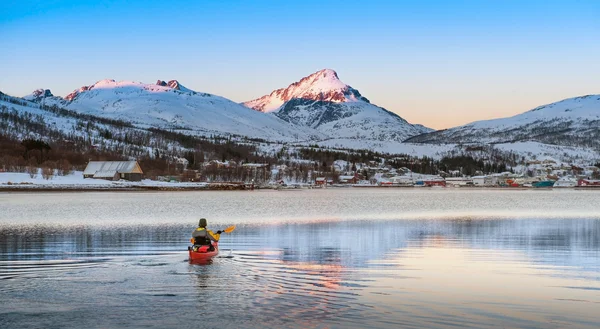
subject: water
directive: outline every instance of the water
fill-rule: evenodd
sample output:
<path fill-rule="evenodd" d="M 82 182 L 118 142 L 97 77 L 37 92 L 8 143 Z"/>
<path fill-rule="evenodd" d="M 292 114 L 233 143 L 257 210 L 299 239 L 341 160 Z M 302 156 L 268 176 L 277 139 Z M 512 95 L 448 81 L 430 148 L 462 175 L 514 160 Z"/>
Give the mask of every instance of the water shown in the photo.
<path fill-rule="evenodd" d="M 174 328 L 477 328 L 496 327 L 519 328 L 599 328 L 600 319 L 600 191 L 424 189 L 341 189 L 333 190 L 207 192 L 0 193 L 0 328 Z M 187 262 L 187 241 L 200 216 L 208 218 L 210 227 L 217 229 L 236 224 L 236 231 L 222 236 L 220 257 L 203 266 Z"/>

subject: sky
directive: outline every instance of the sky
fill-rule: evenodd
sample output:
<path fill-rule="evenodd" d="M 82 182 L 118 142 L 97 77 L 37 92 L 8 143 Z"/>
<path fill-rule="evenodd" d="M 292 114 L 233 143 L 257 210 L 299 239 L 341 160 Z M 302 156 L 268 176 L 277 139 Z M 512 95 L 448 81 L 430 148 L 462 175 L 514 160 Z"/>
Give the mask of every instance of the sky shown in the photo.
<path fill-rule="evenodd" d="M 39 88 L 51 89 L 54 95 L 63 96 L 80 87 L 106 78 L 151 83 L 175 79 L 190 89 L 219 95 L 238 102 L 254 99 L 324 68 L 334 69 L 342 81 L 357 89 L 372 102 L 398 114 L 410 122 L 438 129 L 448 128 L 478 120 L 512 116 L 541 105 L 584 94 L 600 94 L 600 1 L 523 1 L 427 1 L 312 1 L 167 1 L 1 0 L 0 10 L 0 92 L 21 97 Z"/>

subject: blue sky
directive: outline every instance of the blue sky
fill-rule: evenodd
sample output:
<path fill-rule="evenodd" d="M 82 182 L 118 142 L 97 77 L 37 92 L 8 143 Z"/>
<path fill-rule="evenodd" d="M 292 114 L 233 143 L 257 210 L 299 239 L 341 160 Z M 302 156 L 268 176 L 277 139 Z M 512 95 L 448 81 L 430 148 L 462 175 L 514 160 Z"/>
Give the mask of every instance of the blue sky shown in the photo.
<path fill-rule="evenodd" d="M 291 83 L 322 68 L 331 68 L 337 71 L 341 80 L 357 89 L 374 103 L 397 113 L 412 123 L 419 123 L 435 128 L 445 128 L 478 120 L 514 115 L 539 105 L 575 96 L 600 92 L 600 1 L 233 1 L 50 1 L 2 0 L 0 4 L 0 91 L 17 96 L 25 95 L 37 88 L 49 88 L 56 95 L 64 96 L 76 88 L 106 78 L 147 82 L 176 79 L 189 88 L 219 95 L 238 101 L 250 100 Z"/>

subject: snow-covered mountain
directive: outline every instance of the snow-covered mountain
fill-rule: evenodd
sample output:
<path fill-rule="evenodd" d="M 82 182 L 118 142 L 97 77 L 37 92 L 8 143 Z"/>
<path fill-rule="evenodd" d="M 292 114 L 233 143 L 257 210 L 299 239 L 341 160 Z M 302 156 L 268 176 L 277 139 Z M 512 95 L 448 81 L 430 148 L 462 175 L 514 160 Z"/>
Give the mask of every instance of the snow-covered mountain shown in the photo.
<path fill-rule="evenodd" d="M 461 126 L 414 137 L 407 141 L 418 143 L 499 143 L 532 141 L 548 144 L 591 147 L 600 147 L 600 95 L 589 95 L 562 100 L 555 103 L 541 106 L 512 117 L 474 122 Z"/>
<path fill-rule="evenodd" d="M 79 149 L 86 149 L 92 146 L 105 151 L 132 156 L 145 156 L 152 149 L 169 150 L 175 147 L 181 150 L 183 146 L 178 141 L 176 136 L 172 139 L 167 135 L 151 130 L 135 127 L 123 121 L 116 121 L 110 118 L 94 116 L 51 106 L 57 102 L 69 103 L 44 90 L 37 95 L 48 95 L 34 102 L 0 93 L 0 134 L 18 140 L 27 138 L 42 139 L 48 141 L 61 141 Z M 416 157 L 426 156 L 436 159 L 440 159 L 445 156 L 454 156 L 458 154 L 466 154 L 474 156 L 487 156 L 477 149 L 471 152 L 469 144 L 456 143 L 442 144 L 406 143 L 390 140 L 374 140 L 343 138 L 305 141 L 296 143 L 250 143 L 266 154 L 274 154 L 285 148 L 291 152 L 317 145 L 331 150 L 368 149 L 377 152 L 396 154 L 406 154 Z M 564 162 L 587 163 L 596 163 L 600 157 L 598 148 L 546 144 L 532 141 L 494 143 L 493 148 L 501 152 L 510 152 L 526 159 L 551 159 Z"/>
<path fill-rule="evenodd" d="M 215 134 L 220 135 L 231 134 L 271 140 L 306 140 L 325 137 L 310 128 L 295 126 L 276 117 L 257 112 L 225 98 L 205 93 L 195 92 L 185 87 L 175 80 L 167 81 L 158 80 L 156 84 L 147 84 L 130 81 L 118 81 L 106 79 L 89 86 L 84 86 L 67 95 L 64 99 L 52 96 L 49 90 L 36 91 L 25 98 L 47 105 L 53 105 L 88 114 L 131 122 L 141 127 L 155 126 L 165 129 L 175 129 L 184 130 L 203 135 Z"/>
<path fill-rule="evenodd" d="M 340 81 L 336 72 L 330 69 L 323 69 L 291 84 L 286 88 L 277 89 L 269 94 L 254 100 L 243 103 L 246 106 L 262 112 L 272 112 L 280 108 L 284 103 L 294 99 L 304 99 L 318 101 L 325 101 L 337 103 L 346 102 L 354 102 L 363 101 L 369 103 L 368 99 L 364 98 L 357 90 L 347 85 Z"/>
<path fill-rule="evenodd" d="M 401 141 L 413 136 L 432 131 L 424 126 L 411 124 L 396 114 L 370 103 L 368 99 L 362 96 L 359 91 L 344 83 L 340 80 L 336 72 L 330 69 L 324 69 L 303 78 L 285 88 L 279 89 L 257 99 L 242 103 L 246 106 L 261 112 L 267 112 L 296 125 L 312 128 L 332 138 L 350 138 Z"/>

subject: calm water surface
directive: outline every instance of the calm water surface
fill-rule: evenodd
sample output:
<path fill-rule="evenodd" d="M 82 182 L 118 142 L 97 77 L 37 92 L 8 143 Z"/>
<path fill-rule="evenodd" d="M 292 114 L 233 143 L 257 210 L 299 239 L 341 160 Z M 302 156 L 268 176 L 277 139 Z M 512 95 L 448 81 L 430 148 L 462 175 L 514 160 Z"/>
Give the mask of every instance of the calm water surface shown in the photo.
<path fill-rule="evenodd" d="M 198 192 L 0 193 L 0 328 L 172 328 L 478 328 L 495 327 L 518 328 L 599 328 L 600 320 L 600 191 L 554 190 L 367 189 L 230 192 Z M 214 230 L 235 224 L 237 230 L 221 238 L 221 257 L 203 266 L 187 262 L 187 241 L 199 218 L 206 217 Z"/>

